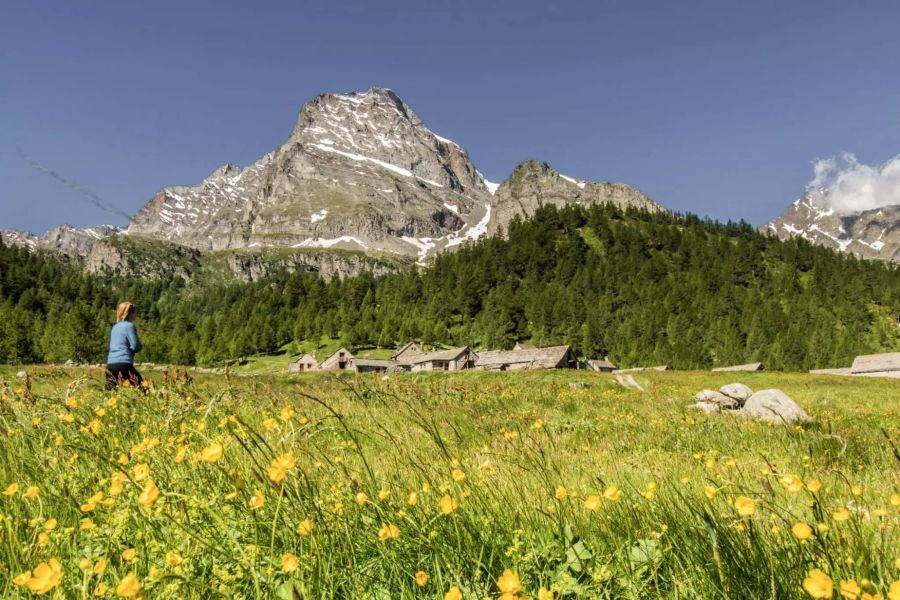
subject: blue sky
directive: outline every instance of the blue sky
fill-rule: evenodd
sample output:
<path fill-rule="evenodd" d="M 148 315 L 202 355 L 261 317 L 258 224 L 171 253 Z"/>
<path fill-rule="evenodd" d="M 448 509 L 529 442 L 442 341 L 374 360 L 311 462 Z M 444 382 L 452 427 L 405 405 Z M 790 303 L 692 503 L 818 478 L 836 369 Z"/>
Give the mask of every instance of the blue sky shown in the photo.
<path fill-rule="evenodd" d="M 490 180 L 501 181 L 523 160 L 537 157 L 572 177 L 628 182 L 671 209 L 761 224 L 783 211 L 813 177 L 812 160 L 851 151 L 864 163 L 879 164 L 900 153 L 900 83 L 895 62 L 900 53 L 900 2 L 539 2 L 517 1 L 303 2 L 42 1 L 6 4 L 0 31 L 0 227 L 42 232 L 62 222 L 83 226 L 125 220 L 92 206 L 85 198 L 25 162 L 16 148 L 131 214 L 163 186 L 196 184 L 222 163 L 249 164 L 287 138 L 301 105 L 320 92 L 392 87 L 435 132 L 466 147 L 476 165 Z"/>

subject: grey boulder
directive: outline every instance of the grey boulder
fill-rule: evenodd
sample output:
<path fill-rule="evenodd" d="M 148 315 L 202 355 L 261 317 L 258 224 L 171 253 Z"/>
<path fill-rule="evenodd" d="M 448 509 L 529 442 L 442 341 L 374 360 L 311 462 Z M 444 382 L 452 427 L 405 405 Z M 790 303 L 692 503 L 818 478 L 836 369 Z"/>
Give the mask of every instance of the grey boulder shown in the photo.
<path fill-rule="evenodd" d="M 765 420 L 770 422 L 790 424 L 800 422 L 807 422 L 811 420 L 808 414 L 786 394 L 778 389 L 770 389 L 755 392 L 738 412 L 741 416 Z"/>
<path fill-rule="evenodd" d="M 694 397 L 698 403 L 711 403 L 725 409 L 733 409 L 739 407 L 739 403 L 732 398 L 722 393 L 712 390 L 705 389 L 699 392 Z"/>
<path fill-rule="evenodd" d="M 721 387 L 719 391 L 726 396 L 735 400 L 742 405 L 754 394 L 753 390 L 747 386 L 741 383 L 732 383 Z"/>

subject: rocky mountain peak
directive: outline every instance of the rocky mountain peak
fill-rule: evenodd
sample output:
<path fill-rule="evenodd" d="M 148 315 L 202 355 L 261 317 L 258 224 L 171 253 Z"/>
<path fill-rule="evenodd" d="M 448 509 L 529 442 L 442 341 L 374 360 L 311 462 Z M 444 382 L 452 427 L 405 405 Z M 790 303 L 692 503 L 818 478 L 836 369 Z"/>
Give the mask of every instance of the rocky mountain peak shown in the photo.
<path fill-rule="evenodd" d="M 839 212 L 829 205 L 828 191 L 813 190 L 805 193 L 788 207 L 783 214 L 766 224 L 760 231 L 771 233 L 782 239 L 798 236 L 817 244 L 832 248 L 841 252 L 849 252 L 863 258 L 893 261 L 900 261 L 900 206 L 889 206 L 857 212 Z"/>
<path fill-rule="evenodd" d="M 576 179 L 557 172 L 548 163 L 535 160 L 526 160 L 518 165 L 510 177 L 499 186 L 494 195 L 493 215 L 487 233 L 492 235 L 505 228 L 517 216 L 524 218 L 532 216 L 540 207 L 552 204 L 560 207 L 572 204 L 589 206 L 595 204 L 612 203 L 624 208 L 631 207 L 653 211 L 664 210 L 660 205 L 636 189 L 623 183 L 597 182 Z"/>

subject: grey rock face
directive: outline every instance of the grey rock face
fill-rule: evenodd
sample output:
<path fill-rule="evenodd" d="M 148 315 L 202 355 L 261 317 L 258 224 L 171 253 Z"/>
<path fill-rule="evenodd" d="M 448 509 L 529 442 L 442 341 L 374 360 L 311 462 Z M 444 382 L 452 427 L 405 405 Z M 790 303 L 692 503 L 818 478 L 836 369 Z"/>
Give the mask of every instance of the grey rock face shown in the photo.
<path fill-rule="evenodd" d="M 735 400 L 742 406 L 753 394 L 753 390 L 747 386 L 741 383 L 732 383 L 721 387 L 719 391 L 726 396 Z"/>
<path fill-rule="evenodd" d="M 516 215 L 525 218 L 532 216 L 540 207 L 552 204 L 560 207 L 572 204 L 589 206 L 594 204 L 611 203 L 623 208 L 631 207 L 645 209 L 654 212 L 664 210 L 661 206 L 637 190 L 623 183 L 619 183 L 579 181 L 560 174 L 545 163 L 529 160 L 520 164 L 509 178 L 498 187 L 494 195 L 491 217 L 487 230 L 488 235 L 493 235 L 501 229 L 505 230 Z"/>
<path fill-rule="evenodd" d="M 810 422 L 810 416 L 786 394 L 782 391 L 777 389 L 768 389 L 754 393 L 737 413 L 744 417 L 760 419 L 776 423 L 792 424 L 798 422 Z"/>
<path fill-rule="evenodd" d="M 702 411 L 706 414 L 711 414 L 721 412 L 722 408 L 719 404 L 711 402 L 702 401 L 688 406 L 688 408 L 696 409 Z"/>
<path fill-rule="evenodd" d="M 783 239 L 799 236 L 812 242 L 844 252 L 850 252 L 862 258 L 900 262 L 900 205 L 848 214 L 839 214 L 827 206 L 827 195 L 820 197 L 807 193 L 795 202 L 781 215 L 764 226 L 760 231 L 774 234 Z"/>
<path fill-rule="evenodd" d="M 397 267 L 359 253 L 337 252 L 298 252 L 276 259 L 268 258 L 258 253 L 232 253 L 227 260 L 230 271 L 244 281 L 255 281 L 278 271 L 294 272 L 305 271 L 319 274 L 326 282 L 336 277 L 341 279 L 358 275 L 365 272 L 378 276 L 393 272 Z"/>
<path fill-rule="evenodd" d="M 362 94 L 324 94 L 303 106 L 291 135 L 281 147 L 245 169 L 224 165 L 198 186 L 166 188 L 140 210 L 129 226 L 128 232 L 176 241 L 203 250 L 276 246 L 306 248 L 332 248 L 391 253 L 424 259 L 437 251 L 478 237 L 485 230 L 491 195 L 461 146 L 432 134 L 413 111 L 391 90 L 374 88 Z"/>
<path fill-rule="evenodd" d="M 101 240 L 94 244 L 84 263 L 84 270 L 90 273 L 127 275 L 151 278 L 173 275 L 186 279 L 200 266 L 200 253 L 195 249 L 175 244 L 162 244 L 156 241 L 126 238 L 118 239 L 114 237 Z"/>
<path fill-rule="evenodd" d="M 50 231 L 39 237 L 29 233 L 10 230 L 0 231 L 0 240 L 5 244 L 20 246 L 32 250 L 42 250 L 70 257 L 83 257 L 89 254 L 93 246 L 98 240 L 121 233 L 119 228 L 108 225 L 102 225 L 90 228 L 80 229 L 65 224 Z"/>

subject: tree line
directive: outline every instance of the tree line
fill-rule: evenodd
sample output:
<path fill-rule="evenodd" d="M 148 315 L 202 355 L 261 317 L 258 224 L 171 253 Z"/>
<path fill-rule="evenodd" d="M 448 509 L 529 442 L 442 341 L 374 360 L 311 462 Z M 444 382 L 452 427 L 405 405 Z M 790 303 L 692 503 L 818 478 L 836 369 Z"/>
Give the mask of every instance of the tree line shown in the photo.
<path fill-rule="evenodd" d="M 476 348 L 509 348 L 519 340 L 537 345 L 570 344 L 584 357 L 607 356 L 618 365 L 667 364 L 680 369 L 761 361 L 770 369 L 801 369 L 846 365 L 859 353 L 900 350 L 900 269 L 895 265 L 864 261 L 797 239 L 785 241 L 756 232 L 748 223 L 718 223 L 691 215 L 623 210 L 609 204 L 590 207 L 543 207 L 532 219 L 512 221 L 505 236 L 490 237 L 437 257 L 430 266 L 377 277 L 368 274 L 326 282 L 312 273 L 278 273 L 252 284 L 199 276 L 187 282 L 176 276 L 156 279 L 84 274 L 79 264 L 13 247 L 0 247 L 0 362 L 103 362 L 115 303 L 128 299 L 139 306 L 138 326 L 145 346 L 141 361 L 213 365 L 244 356 L 277 350 L 292 342 L 333 337 L 352 347 L 394 347 L 413 338 L 429 344 L 470 345 Z"/>

